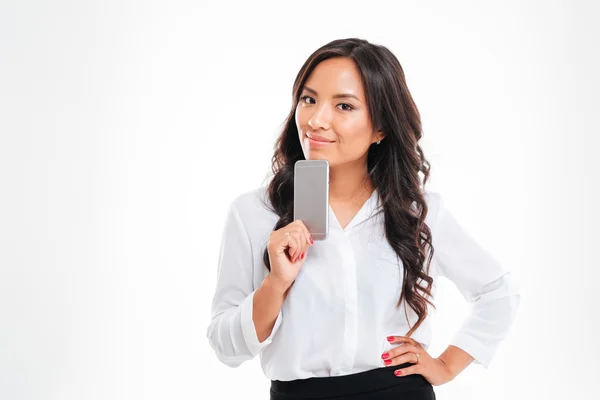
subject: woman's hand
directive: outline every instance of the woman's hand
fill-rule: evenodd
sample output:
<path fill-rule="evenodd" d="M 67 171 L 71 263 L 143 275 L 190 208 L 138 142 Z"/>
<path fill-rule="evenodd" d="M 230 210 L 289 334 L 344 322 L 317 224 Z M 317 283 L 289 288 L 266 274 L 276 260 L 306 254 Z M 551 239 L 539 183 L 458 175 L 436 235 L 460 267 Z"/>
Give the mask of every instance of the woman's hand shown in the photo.
<path fill-rule="evenodd" d="M 400 377 L 413 374 L 421 374 L 430 383 L 435 386 L 444 384 L 452 380 L 455 376 L 441 359 L 437 358 L 432 358 L 420 343 L 411 338 L 400 336 L 390 336 L 387 340 L 391 343 L 398 343 L 402 344 L 381 355 L 385 365 L 390 366 L 400 365 L 406 363 L 414 363 L 414 365 L 398 369 L 394 371 L 395 375 Z"/>
<path fill-rule="evenodd" d="M 307 254 L 308 246 L 315 244 L 308 230 L 301 220 L 297 220 L 275 231 L 271 232 L 267 247 L 271 268 L 269 276 L 271 281 L 283 291 L 287 292 L 295 280 L 303 264 Z"/>

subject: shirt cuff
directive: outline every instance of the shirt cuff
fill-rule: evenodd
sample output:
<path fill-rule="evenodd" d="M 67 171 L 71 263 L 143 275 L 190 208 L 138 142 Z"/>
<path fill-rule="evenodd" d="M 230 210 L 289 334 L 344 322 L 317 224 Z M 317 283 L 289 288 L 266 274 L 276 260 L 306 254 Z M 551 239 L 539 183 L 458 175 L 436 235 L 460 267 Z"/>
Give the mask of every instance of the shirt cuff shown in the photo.
<path fill-rule="evenodd" d="M 253 308 L 253 301 L 256 290 L 245 298 L 243 302 L 240 304 L 241 312 L 241 322 L 244 339 L 253 357 L 260 353 L 264 347 L 271 343 L 274 336 L 282 322 L 282 311 L 280 310 L 271 333 L 263 342 L 259 342 L 252 316 Z"/>
<path fill-rule="evenodd" d="M 490 364 L 494 354 L 497 350 L 498 344 L 485 346 L 481 344 L 481 341 L 471 336 L 467 333 L 463 331 L 459 331 L 449 343 L 459 348 L 466 352 L 472 357 L 474 358 L 474 363 L 481 365 L 485 368 L 488 368 Z"/>

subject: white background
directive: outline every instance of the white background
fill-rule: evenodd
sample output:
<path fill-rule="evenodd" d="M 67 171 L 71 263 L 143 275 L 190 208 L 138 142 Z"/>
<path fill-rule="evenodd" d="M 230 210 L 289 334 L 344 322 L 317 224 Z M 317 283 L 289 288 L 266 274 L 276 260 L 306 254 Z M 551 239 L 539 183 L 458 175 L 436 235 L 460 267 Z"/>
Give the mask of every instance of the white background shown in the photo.
<path fill-rule="evenodd" d="M 450 383 L 434 388 L 439 399 L 512 399 L 593 398 L 597 392 L 600 349 L 598 265 L 592 252 L 599 243 L 598 184 L 599 107 L 598 4 L 592 1 L 280 2 L 270 4 L 254 2 L 140 1 L 0 1 L 0 399 L 268 399 L 268 383 L 256 358 L 233 370 L 219 363 L 205 338 L 226 208 L 234 196 L 262 185 L 269 170 L 273 143 L 290 108 L 292 83 L 304 60 L 320 46 L 336 38 L 359 37 L 387 46 L 399 59 L 423 120 L 425 154 L 433 166 L 429 189 L 440 191 L 461 223 L 521 281 L 522 301 L 513 329 L 487 370 L 473 364 Z M 431 352 L 435 357 L 443 351 L 468 308 L 451 283 L 439 287 Z"/>

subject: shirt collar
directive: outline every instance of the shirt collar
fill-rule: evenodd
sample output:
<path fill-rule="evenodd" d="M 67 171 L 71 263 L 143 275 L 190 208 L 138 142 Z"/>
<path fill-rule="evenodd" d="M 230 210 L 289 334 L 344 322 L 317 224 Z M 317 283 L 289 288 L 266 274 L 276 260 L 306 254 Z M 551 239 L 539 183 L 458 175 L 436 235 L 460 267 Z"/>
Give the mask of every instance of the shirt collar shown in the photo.
<path fill-rule="evenodd" d="M 375 215 L 382 209 L 381 199 L 376 188 L 354 217 L 346 227 L 342 231 L 346 232 Z M 332 228 L 332 224 L 337 229 L 341 230 L 341 226 L 334 213 L 330 205 L 329 207 L 330 219 L 330 228 Z"/>

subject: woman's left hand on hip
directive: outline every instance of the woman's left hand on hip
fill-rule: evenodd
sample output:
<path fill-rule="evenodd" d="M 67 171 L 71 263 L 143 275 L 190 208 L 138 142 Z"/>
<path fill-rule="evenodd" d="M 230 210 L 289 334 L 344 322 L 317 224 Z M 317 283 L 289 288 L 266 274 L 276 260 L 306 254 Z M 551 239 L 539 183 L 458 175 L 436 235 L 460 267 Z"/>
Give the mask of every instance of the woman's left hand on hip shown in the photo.
<path fill-rule="evenodd" d="M 390 336 L 387 340 L 393 344 L 401 344 L 381 355 L 385 366 L 394 366 L 412 362 L 414 365 L 409 366 L 395 370 L 394 373 L 400 378 L 407 375 L 416 374 L 421 374 L 430 383 L 435 386 L 444 384 L 452 380 L 455 377 L 446 364 L 438 358 L 431 357 L 421 344 L 411 338 L 400 336 Z M 388 339 L 393 338 L 392 342 Z"/>

